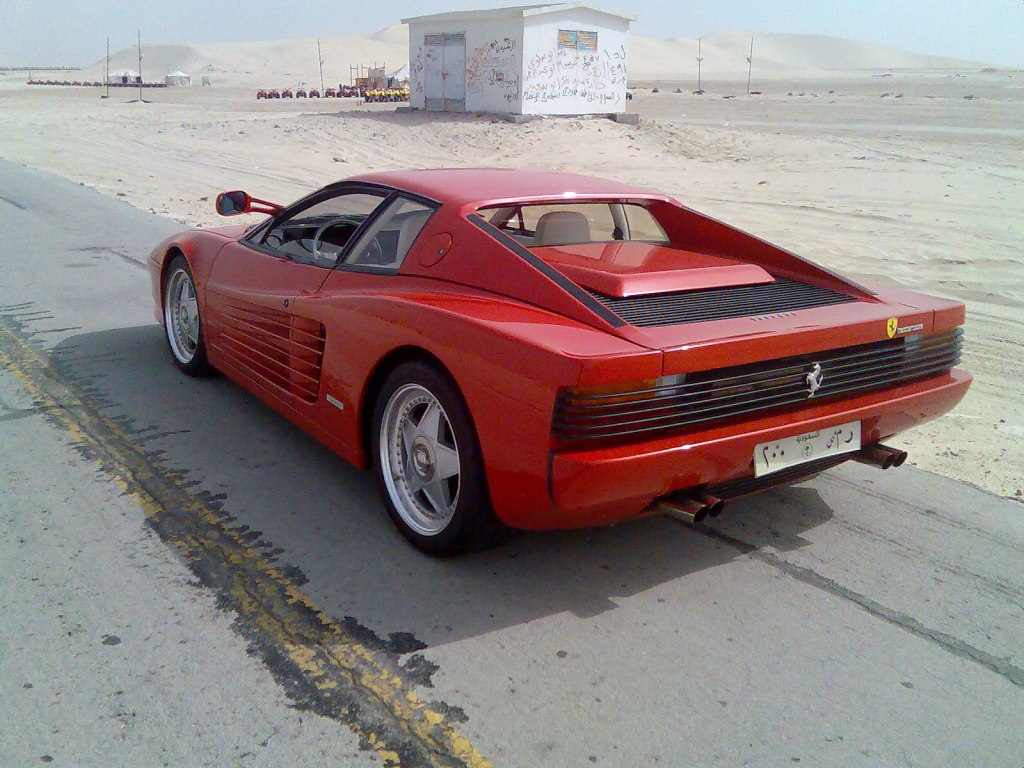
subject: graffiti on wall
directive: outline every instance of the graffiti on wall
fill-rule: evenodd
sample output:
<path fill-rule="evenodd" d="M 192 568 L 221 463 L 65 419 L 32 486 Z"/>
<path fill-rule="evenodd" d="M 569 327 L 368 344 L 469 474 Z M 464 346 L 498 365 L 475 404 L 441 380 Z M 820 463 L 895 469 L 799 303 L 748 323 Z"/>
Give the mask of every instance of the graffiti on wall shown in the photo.
<path fill-rule="evenodd" d="M 521 91 L 521 79 L 516 60 L 516 41 L 507 37 L 499 40 L 492 40 L 474 48 L 467 58 L 466 67 L 466 86 L 468 94 L 483 95 L 486 90 L 498 91 L 504 100 L 509 103 L 518 101 Z"/>
<path fill-rule="evenodd" d="M 596 51 L 570 49 L 555 47 L 538 53 L 527 62 L 523 95 L 524 102 L 544 103 L 565 98 L 575 98 L 594 105 L 617 105 L 622 100 L 626 79 L 626 50 L 624 44 L 617 49 Z"/>
<path fill-rule="evenodd" d="M 409 71 L 410 87 L 411 91 L 416 92 L 422 92 L 423 88 L 424 54 L 423 46 L 417 46 L 415 54 L 410 57 Z"/>

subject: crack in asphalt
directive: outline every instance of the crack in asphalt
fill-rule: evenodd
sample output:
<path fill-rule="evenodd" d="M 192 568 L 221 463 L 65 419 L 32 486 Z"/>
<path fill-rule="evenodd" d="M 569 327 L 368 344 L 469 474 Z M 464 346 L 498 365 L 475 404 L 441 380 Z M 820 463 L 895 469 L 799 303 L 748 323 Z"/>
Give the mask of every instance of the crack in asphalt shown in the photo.
<path fill-rule="evenodd" d="M 979 665 L 999 675 L 1017 687 L 1024 688 L 1024 669 L 1013 664 L 1006 658 L 994 656 L 952 635 L 926 626 L 913 617 L 884 605 L 835 581 L 809 568 L 797 565 L 772 553 L 717 530 L 701 526 L 686 526 L 699 533 L 727 545 L 774 568 L 799 581 L 853 603 L 870 614 L 937 645 L 945 651 Z"/>

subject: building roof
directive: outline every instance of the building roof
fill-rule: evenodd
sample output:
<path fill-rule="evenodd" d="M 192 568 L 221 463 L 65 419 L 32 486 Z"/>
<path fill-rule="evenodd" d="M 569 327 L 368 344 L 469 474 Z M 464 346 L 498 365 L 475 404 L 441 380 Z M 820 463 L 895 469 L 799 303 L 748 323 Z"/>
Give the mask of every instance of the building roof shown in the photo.
<path fill-rule="evenodd" d="M 470 19 L 475 20 L 507 17 L 522 18 L 576 9 L 584 9 L 609 16 L 630 21 L 635 21 L 637 17 L 616 12 L 607 11 L 585 3 L 557 3 L 504 7 L 480 10 L 467 10 L 405 18 L 400 21 L 405 24 L 416 23 L 427 23 Z"/>

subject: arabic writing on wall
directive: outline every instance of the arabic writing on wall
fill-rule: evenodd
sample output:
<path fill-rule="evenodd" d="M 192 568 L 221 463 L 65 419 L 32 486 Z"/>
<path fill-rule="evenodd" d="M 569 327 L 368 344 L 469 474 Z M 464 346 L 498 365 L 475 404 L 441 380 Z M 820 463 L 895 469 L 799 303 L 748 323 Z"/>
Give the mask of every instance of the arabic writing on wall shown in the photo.
<path fill-rule="evenodd" d="M 521 90 L 521 77 L 517 66 L 516 41 L 507 37 L 499 40 L 492 40 L 474 48 L 466 62 L 466 85 L 468 94 L 482 95 L 486 89 L 497 89 L 506 102 L 518 102 Z"/>
<path fill-rule="evenodd" d="M 587 51 L 553 47 L 535 55 L 527 62 L 523 95 L 524 102 L 548 102 L 566 98 L 576 98 L 589 104 L 618 104 L 623 98 L 623 92 L 626 79 L 626 53 L 624 45 L 615 50 Z"/>

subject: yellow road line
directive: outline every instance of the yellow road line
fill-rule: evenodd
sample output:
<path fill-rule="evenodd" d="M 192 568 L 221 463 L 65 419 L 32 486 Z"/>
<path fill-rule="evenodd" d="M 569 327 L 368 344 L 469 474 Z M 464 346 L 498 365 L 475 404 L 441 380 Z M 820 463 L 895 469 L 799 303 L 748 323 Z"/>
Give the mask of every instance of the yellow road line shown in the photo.
<path fill-rule="evenodd" d="M 117 422 L 104 416 L 70 379 L 51 366 L 46 356 L 30 345 L 10 319 L 0 317 L 0 362 L 45 410 L 47 418 L 68 434 L 87 455 L 98 459 L 106 473 L 140 503 L 149 523 L 164 541 L 174 545 L 205 586 L 214 589 L 227 608 L 237 613 L 239 629 L 253 642 L 293 698 L 325 715 L 345 722 L 360 738 L 362 746 L 374 750 L 386 766 L 459 766 L 477 768 L 492 766 L 463 736 L 410 690 L 398 666 L 383 653 L 365 645 L 300 591 L 298 586 L 240 533 L 230 527 L 221 512 L 184 488 L 174 474 L 153 463 Z"/>

